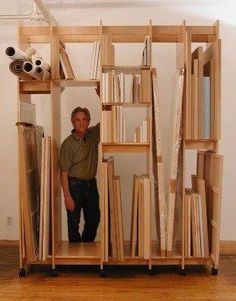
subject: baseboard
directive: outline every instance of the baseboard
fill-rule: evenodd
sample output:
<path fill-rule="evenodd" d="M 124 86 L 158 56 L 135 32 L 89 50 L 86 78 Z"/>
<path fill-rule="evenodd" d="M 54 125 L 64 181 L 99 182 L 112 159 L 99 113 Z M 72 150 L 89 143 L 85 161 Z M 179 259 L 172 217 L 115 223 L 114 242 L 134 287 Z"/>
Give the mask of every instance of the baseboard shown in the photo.
<path fill-rule="evenodd" d="M 224 256 L 225 255 L 236 255 L 236 241 L 234 240 L 229 241 L 227 240 L 224 240 L 220 241 L 220 255 Z M 0 246 L 16 246 L 20 243 L 19 242 L 18 240 L 0 240 Z"/>
<path fill-rule="evenodd" d="M 19 242 L 19 240 L 0 240 L 0 246 L 18 246 Z"/>
<path fill-rule="evenodd" d="M 236 241 L 234 240 L 230 241 L 226 240 L 222 240 L 221 242 L 220 240 L 220 255 L 236 255 Z"/>

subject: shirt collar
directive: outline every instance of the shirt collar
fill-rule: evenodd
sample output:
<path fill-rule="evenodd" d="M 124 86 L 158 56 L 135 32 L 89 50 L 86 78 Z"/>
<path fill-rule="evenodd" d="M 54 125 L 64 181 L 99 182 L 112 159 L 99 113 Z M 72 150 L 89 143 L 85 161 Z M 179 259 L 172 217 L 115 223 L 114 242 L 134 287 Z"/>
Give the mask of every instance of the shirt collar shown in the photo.
<path fill-rule="evenodd" d="M 72 128 L 71 132 L 75 140 L 80 141 L 84 141 L 84 139 L 77 136 L 75 130 L 73 129 Z M 86 133 L 85 138 L 89 137 L 90 135 L 90 133 L 89 128 Z"/>

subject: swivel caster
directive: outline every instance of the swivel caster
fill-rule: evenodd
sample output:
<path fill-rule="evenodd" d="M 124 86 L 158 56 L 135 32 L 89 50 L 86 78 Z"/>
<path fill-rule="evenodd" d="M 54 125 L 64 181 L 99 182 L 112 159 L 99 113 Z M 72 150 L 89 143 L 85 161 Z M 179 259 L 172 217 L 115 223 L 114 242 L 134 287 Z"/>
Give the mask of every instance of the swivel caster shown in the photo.
<path fill-rule="evenodd" d="M 186 274 L 186 269 L 185 268 L 181 268 L 180 270 L 180 274 L 181 276 L 185 276 Z"/>
<path fill-rule="evenodd" d="M 51 276 L 53 277 L 57 277 L 58 275 L 58 273 L 56 269 L 51 269 Z"/>
<path fill-rule="evenodd" d="M 24 268 L 20 268 L 18 272 L 19 277 L 25 277 L 26 276 L 26 272 Z"/>
<path fill-rule="evenodd" d="M 106 277 L 106 273 L 104 269 L 100 269 L 100 270 L 99 274 L 101 278 L 102 278 Z"/>
<path fill-rule="evenodd" d="M 155 270 L 156 269 L 152 268 L 148 270 L 148 274 L 151 276 L 154 276 L 155 274 Z"/>
<path fill-rule="evenodd" d="M 213 267 L 211 271 L 212 275 L 218 275 L 218 269 L 214 268 Z"/>

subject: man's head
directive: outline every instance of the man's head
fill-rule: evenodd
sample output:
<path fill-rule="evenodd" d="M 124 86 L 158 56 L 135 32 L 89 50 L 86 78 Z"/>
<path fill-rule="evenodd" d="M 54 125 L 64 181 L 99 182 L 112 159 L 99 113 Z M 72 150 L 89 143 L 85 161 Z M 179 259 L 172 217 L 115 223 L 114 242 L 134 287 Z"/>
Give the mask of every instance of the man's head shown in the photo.
<path fill-rule="evenodd" d="M 88 109 L 86 108 L 78 107 L 74 109 L 71 114 L 71 121 L 76 132 L 81 135 L 85 135 L 87 130 L 89 126 L 90 120 L 90 113 Z"/>

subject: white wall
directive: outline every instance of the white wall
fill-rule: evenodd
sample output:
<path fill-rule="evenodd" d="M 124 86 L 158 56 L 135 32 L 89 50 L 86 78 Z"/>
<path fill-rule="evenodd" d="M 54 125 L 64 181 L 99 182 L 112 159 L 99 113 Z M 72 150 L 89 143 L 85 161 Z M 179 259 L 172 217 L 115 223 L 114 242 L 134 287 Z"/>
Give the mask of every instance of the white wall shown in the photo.
<path fill-rule="evenodd" d="M 151 18 L 154 25 L 179 25 L 185 19 L 189 25 L 212 25 L 218 18 L 220 22 L 220 35 L 222 39 L 222 129 L 221 152 L 224 156 L 224 172 L 221 240 L 236 240 L 235 230 L 236 226 L 235 216 L 236 210 L 236 203 L 234 199 L 236 192 L 236 186 L 234 182 L 236 178 L 236 170 L 234 166 L 236 151 L 236 144 L 234 140 L 236 136 L 236 105 L 234 89 L 236 76 L 235 60 L 234 55 L 236 51 L 236 21 L 234 13 L 236 6 L 233 1 L 199 1 L 195 0 L 149 1 L 85 1 L 80 4 L 72 4 L 78 2 L 67 0 L 61 1 L 45 0 L 58 21 L 60 25 L 98 25 L 101 19 L 104 25 L 146 25 Z M 16 80 L 8 70 L 9 61 L 3 53 L 7 45 L 16 45 L 16 21 L 0 22 L 0 66 L 1 70 L 0 89 L 0 139 L 1 143 L 0 160 L 0 181 L 1 185 L 0 200 L 0 239 L 17 239 L 18 235 L 17 174 L 17 139 L 15 123 L 16 119 Z M 171 75 L 174 69 L 175 61 L 174 57 L 175 47 L 171 45 L 154 46 L 153 58 L 154 64 L 159 70 L 160 76 L 160 87 L 163 137 L 167 137 L 168 129 L 170 102 L 170 84 Z M 74 106 L 79 104 L 88 106 L 92 114 L 92 123 L 98 122 L 99 118 L 97 111 L 98 105 L 98 99 L 93 91 L 84 89 L 70 89 L 64 91 L 62 101 L 62 139 L 68 135 L 70 130 L 69 115 Z M 83 45 L 79 47 L 71 44 L 68 49 L 73 62 L 74 68 L 78 77 L 83 78 L 88 77 L 88 69 L 90 58 L 91 46 Z M 38 123 L 43 124 L 45 128 L 46 134 L 50 134 L 49 119 L 49 99 L 45 96 L 38 96 L 33 99 L 37 106 L 37 113 Z M 131 46 L 126 50 L 123 45 L 116 48 L 118 63 L 136 64 L 140 62 L 140 50 Z M 0 1 L 0 14 L 7 14 L 21 13 L 31 9 L 30 1 L 25 0 L 20 2 L 16 0 L 12 0 L 10 2 Z M 13 216 L 13 226 L 6 226 L 6 216 Z M 48 49 L 40 45 L 40 51 L 48 58 Z M 132 162 L 132 169 L 136 168 L 137 163 L 143 160 L 138 158 Z M 125 167 L 121 165 L 117 173 L 124 176 Z M 63 232 L 66 236 L 66 228 L 64 227 Z M 192 172 L 189 167 L 188 174 Z"/>

